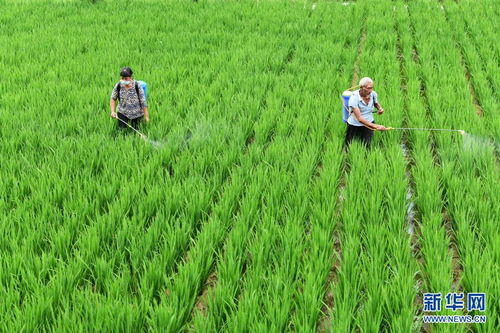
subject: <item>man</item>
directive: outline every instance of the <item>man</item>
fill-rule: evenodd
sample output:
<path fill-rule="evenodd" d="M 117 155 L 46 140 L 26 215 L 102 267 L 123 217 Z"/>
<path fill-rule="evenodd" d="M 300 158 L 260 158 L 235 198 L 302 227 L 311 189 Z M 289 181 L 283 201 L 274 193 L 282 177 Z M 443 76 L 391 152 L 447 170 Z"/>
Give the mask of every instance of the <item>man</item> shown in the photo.
<path fill-rule="evenodd" d="M 134 129 L 138 130 L 140 121 L 144 117 L 145 121 L 149 123 L 149 116 L 147 104 L 143 90 L 140 84 L 136 83 L 133 78 L 133 73 L 132 69 L 128 67 L 121 68 L 120 74 L 121 80 L 113 88 L 110 100 L 111 116 L 113 118 L 118 118 L 118 127 L 122 129 L 126 128 L 129 123 Z M 118 111 L 116 113 L 116 102 L 117 98 L 119 101 Z"/>
<path fill-rule="evenodd" d="M 375 124 L 372 112 L 375 107 L 378 111 L 378 114 L 382 114 L 384 110 L 378 102 L 377 93 L 373 89 L 374 84 L 372 79 L 365 77 L 359 81 L 360 90 L 354 91 L 349 100 L 349 105 L 350 115 L 347 120 L 346 145 L 348 146 L 354 138 L 358 138 L 367 146 L 369 146 L 372 139 L 374 129 L 375 130 L 388 130 L 384 126 Z"/>

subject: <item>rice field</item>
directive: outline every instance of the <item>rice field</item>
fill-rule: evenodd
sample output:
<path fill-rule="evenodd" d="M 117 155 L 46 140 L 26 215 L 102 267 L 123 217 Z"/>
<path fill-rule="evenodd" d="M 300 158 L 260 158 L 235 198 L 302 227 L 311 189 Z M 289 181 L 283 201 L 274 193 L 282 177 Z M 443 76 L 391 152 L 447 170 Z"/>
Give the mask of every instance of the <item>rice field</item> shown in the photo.
<path fill-rule="evenodd" d="M 146 331 L 315 332 L 500 332 L 500 193 L 499 116 L 500 56 L 498 39 L 500 4 L 494 0 L 222 1 L 139 0 L 113 1 L 0 0 L 0 247 L 0 332 L 76 331 L 137 332 Z M 376 123 L 398 128 L 462 129 L 465 133 L 420 130 L 376 131 L 370 150 L 356 141 L 345 150 L 340 94 L 366 76 L 373 78 L 384 115 L 375 115 Z M 147 82 L 150 123 L 140 125 L 148 141 L 133 133 L 118 133 L 115 120 L 110 118 L 109 97 L 123 66 L 131 66 L 136 79 Z M 476 323 L 427 323 L 426 315 L 461 316 L 485 321 Z M 441 294 L 441 310 L 429 310 L 426 294 Z M 483 293 L 486 299 L 483 309 L 473 308 L 468 294 Z M 462 307 L 451 309 L 448 294 L 463 295 Z"/>

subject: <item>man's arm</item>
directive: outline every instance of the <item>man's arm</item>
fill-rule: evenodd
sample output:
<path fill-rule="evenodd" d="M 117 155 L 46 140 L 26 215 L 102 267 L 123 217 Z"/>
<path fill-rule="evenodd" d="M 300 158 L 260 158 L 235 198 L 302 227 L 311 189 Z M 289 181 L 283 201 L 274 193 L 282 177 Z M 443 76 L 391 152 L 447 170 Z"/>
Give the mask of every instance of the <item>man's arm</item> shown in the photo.
<path fill-rule="evenodd" d="M 356 119 L 366 127 L 371 129 L 374 130 L 375 130 L 375 124 L 368 122 L 365 118 L 361 116 L 361 113 L 358 107 L 352 107 L 353 112 Z"/>
<path fill-rule="evenodd" d="M 377 102 L 375 103 L 374 104 L 375 108 L 378 110 L 378 114 L 382 114 L 384 111 L 384 110 L 378 102 Z"/>
<path fill-rule="evenodd" d="M 384 126 L 375 124 L 368 121 L 363 117 L 361 115 L 359 108 L 353 107 L 352 108 L 355 118 L 366 127 L 372 130 L 385 130 L 385 128 Z"/>

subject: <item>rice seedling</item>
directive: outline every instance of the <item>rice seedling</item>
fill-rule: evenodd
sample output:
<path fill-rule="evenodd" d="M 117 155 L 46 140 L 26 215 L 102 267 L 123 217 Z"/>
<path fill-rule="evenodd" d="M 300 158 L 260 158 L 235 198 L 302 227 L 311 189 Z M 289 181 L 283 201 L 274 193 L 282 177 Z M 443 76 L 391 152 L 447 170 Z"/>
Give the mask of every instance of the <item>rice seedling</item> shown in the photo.
<path fill-rule="evenodd" d="M 495 18 L 499 8 L 495 1 L 330 1 L 300 2 L 286 1 L 192 2 L 141 0 L 124 2 L 3 0 L 1 9 L 0 54 L 0 154 L 0 314 L 2 331 L 356 331 L 499 331 L 498 237 L 498 131 L 500 118 L 495 112 L 499 76 Z M 345 126 L 340 119 L 339 93 L 363 76 L 371 76 L 386 113 L 374 116 L 377 122 L 395 128 L 451 129 L 466 132 L 402 130 L 376 133 L 370 151 L 356 142 L 344 150 Z M 138 78 L 147 82 L 151 121 L 139 127 L 147 142 L 134 133 L 116 133 L 116 120 L 109 117 L 108 101 L 119 67 L 132 66 Z M 439 314 L 487 315 L 485 324 L 423 324 L 423 293 L 427 292 L 484 292 L 487 296 L 486 311 L 444 310 Z"/>

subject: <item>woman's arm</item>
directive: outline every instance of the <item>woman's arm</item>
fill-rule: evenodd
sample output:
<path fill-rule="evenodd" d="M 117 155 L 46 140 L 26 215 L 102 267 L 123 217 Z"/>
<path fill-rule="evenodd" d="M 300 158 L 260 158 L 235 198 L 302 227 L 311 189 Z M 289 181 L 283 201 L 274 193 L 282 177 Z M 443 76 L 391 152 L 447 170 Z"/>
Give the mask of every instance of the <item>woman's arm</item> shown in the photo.
<path fill-rule="evenodd" d="M 115 118 L 116 116 L 116 99 L 115 101 L 112 97 L 110 100 L 111 117 Z"/>
<path fill-rule="evenodd" d="M 111 117 L 116 118 L 116 101 L 119 97 L 118 94 L 118 90 L 119 84 L 120 83 L 116 84 L 112 91 L 110 98 L 110 105 L 111 113 Z"/>

